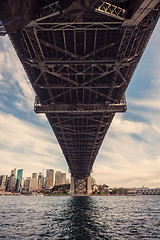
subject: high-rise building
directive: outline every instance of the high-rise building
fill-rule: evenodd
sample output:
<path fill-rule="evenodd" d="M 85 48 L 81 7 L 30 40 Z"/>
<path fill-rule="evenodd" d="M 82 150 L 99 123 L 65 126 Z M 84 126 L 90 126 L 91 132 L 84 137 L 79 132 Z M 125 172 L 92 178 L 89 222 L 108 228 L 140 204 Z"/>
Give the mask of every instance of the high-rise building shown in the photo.
<path fill-rule="evenodd" d="M 51 189 L 54 185 L 54 170 L 52 169 L 47 169 L 46 172 L 46 189 Z"/>
<path fill-rule="evenodd" d="M 1 176 L 0 177 L 0 191 L 5 191 L 6 189 L 8 177 L 7 175 L 3 175 Z"/>
<path fill-rule="evenodd" d="M 4 175 L 1 175 L 0 178 L 0 185 L 1 187 L 2 180 L 2 176 Z"/>
<path fill-rule="evenodd" d="M 55 186 L 61 185 L 60 184 L 60 176 L 61 172 L 60 171 L 56 171 L 55 176 Z"/>
<path fill-rule="evenodd" d="M 31 191 L 31 177 L 27 177 L 27 179 L 25 179 L 24 184 L 24 190 L 27 191 Z"/>
<path fill-rule="evenodd" d="M 67 184 L 66 183 L 66 173 L 61 173 L 61 171 L 56 171 L 55 176 L 55 184 L 56 186 L 61 185 Z"/>
<path fill-rule="evenodd" d="M 11 175 L 12 175 L 16 176 L 16 168 L 15 167 L 12 171 L 11 169 Z"/>
<path fill-rule="evenodd" d="M 17 177 L 15 190 L 16 192 L 20 192 L 22 186 L 21 185 L 22 181 L 23 169 L 19 169 L 17 173 Z"/>
<path fill-rule="evenodd" d="M 38 188 L 39 190 L 43 190 L 43 176 L 42 172 L 39 172 L 38 179 Z"/>
<path fill-rule="evenodd" d="M 46 187 L 46 177 L 43 177 L 43 189 L 47 188 Z"/>
<path fill-rule="evenodd" d="M 24 187 L 24 183 L 25 179 L 23 178 L 22 177 L 21 184 L 21 191 L 22 191 Z"/>
<path fill-rule="evenodd" d="M 60 185 L 64 185 L 66 182 L 66 173 L 61 173 L 60 176 Z"/>
<path fill-rule="evenodd" d="M 38 182 L 37 173 L 32 173 L 31 183 L 30 190 L 31 191 L 37 190 L 38 188 Z"/>
<path fill-rule="evenodd" d="M 35 178 L 33 179 L 37 179 L 37 175 L 39 174 L 35 173 L 32 173 L 32 179 Z"/>
<path fill-rule="evenodd" d="M 14 192 L 15 191 L 16 179 L 16 169 L 15 167 L 12 171 L 11 169 L 11 174 L 9 178 L 8 186 L 8 190 Z"/>
<path fill-rule="evenodd" d="M 16 168 L 14 168 L 11 172 L 11 178 L 12 176 L 11 185 L 11 191 L 15 192 L 13 191 L 15 191 L 16 179 Z"/>

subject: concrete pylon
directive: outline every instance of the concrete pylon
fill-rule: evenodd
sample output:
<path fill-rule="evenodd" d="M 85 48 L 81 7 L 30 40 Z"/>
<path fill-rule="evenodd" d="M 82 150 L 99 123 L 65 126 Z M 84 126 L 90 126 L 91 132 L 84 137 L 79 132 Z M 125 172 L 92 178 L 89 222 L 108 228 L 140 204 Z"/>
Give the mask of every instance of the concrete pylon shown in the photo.
<path fill-rule="evenodd" d="M 92 193 L 91 184 L 91 176 L 83 178 L 75 177 L 71 176 L 71 180 L 70 193 L 72 196 L 88 196 Z"/>

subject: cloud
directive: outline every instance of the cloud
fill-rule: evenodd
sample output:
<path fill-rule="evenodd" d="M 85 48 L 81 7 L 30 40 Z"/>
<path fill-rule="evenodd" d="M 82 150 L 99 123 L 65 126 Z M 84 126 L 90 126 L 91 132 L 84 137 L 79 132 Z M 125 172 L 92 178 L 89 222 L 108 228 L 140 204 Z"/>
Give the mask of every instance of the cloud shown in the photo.
<path fill-rule="evenodd" d="M 104 141 L 101 148 L 93 168 L 93 175 L 95 176 L 98 183 L 105 183 L 112 187 L 118 187 L 122 186 L 127 187 L 139 187 L 143 185 L 154 187 L 158 187 L 160 180 L 160 152 L 159 148 L 160 136 L 160 131 L 159 127 L 151 122 L 146 123 L 142 122 L 137 122 L 132 120 L 128 120 L 124 119 L 124 115 L 117 114 L 112 123 L 109 132 Z"/>
<path fill-rule="evenodd" d="M 64 168 L 66 168 L 66 164 L 62 154 L 62 152 L 55 138 L 53 133 L 46 128 L 40 128 L 30 123 L 21 120 L 11 115 L 0 112 L 0 144 L 1 142 L 0 149 L 0 173 L 1 175 L 5 164 L 5 169 L 11 170 L 14 167 L 25 168 L 28 173 L 30 168 L 31 170 L 30 175 L 33 171 L 40 171 L 45 164 L 45 169 L 49 167 L 50 168 L 58 169 L 59 166 L 64 165 Z"/>
<path fill-rule="evenodd" d="M 35 94 L 29 81 L 28 77 L 25 72 L 22 65 L 17 56 L 7 36 L 3 37 L 5 38 L 0 38 L 0 63 L 1 61 L 0 70 L 0 98 L 1 100 L 0 107 L 13 114 L 13 112 L 11 109 L 11 103 L 12 105 L 12 109 L 15 110 L 20 110 L 21 112 L 25 112 L 29 117 L 31 113 L 35 118 L 33 109 L 35 97 Z M 42 115 L 37 115 L 38 119 L 43 123 L 46 123 L 47 121 L 45 114 L 40 114 Z M 31 116 L 28 119 L 32 120 Z"/>
<path fill-rule="evenodd" d="M 34 96 L 34 92 L 29 81 L 27 76 L 11 44 L 7 36 L 6 36 L 2 39 L 0 39 L 0 47 L 1 45 L 0 52 L 0 63 L 1 61 L 0 70 L 0 74 L 1 72 L 0 78 L 1 83 L 0 81 L 1 86 L 3 83 L 3 91 L 4 93 L 9 92 L 7 93 L 11 92 L 19 99 L 15 99 L 19 102 L 20 100 L 22 105 L 23 103 L 24 109 L 24 110 L 28 111 L 28 110 L 33 108 Z"/>
<path fill-rule="evenodd" d="M 123 118 L 123 115 L 117 114 L 114 119 L 111 126 L 112 126 L 111 129 L 112 127 L 112 132 L 113 134 L 117 132 L 118 131 L 120 133 L 126 134 L 126 133 L 130 134 L 132 133 L 139 134 L 144 131 L 147 127 L 145 123 L 141 122 L 136 122 L 127 120 Z"/>

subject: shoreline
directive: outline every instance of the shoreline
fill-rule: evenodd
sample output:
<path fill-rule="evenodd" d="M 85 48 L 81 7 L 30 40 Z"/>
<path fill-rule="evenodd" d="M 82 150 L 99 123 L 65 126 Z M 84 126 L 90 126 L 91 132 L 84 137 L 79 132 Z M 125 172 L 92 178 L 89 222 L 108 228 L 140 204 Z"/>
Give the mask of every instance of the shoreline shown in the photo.
<path fill-rule="evenodd" d="M 106 194 L 93 195 L 95 194 L 87 195 L 73 195 L 67 194 L 69 195 L 65 194 L 64 195 L 62 194 L 50 194 L 52 195 L 48 194 L 47 195 L 43 194 L 29 194 L 31 193 L 26 194 L 18 193 L 4 192 L 0 192 L 0 196 L 27 196 L 38 197 L 36 196 L 41 197 L 66 197 L 71 196 L 73 197 L 78 196 L 82 196 L 97 197 L 110 197 L 114 196 L 118 197 L 123 196 L 156 196 L 160 195 L 160 194 L 110 194 L 108 195 L 109 194 L 104 195 Z"/>

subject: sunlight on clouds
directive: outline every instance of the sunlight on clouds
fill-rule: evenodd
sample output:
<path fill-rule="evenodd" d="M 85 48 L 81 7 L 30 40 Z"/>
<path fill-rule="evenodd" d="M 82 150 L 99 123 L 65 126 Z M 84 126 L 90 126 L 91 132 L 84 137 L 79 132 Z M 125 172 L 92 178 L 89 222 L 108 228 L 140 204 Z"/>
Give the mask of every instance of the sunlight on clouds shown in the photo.
<path fill-rule="evenodd" d="M 8 152 L 8 150 L 4 151 L 0 150 L 0 155 L 1 159 L 0 166 L 0 174 L 5 174 L 10 173 L 11 169 L 15 168 L 19 169 L 20 168 L 24 169 L 25 178 L 31 175 L 33 171 L 34 172 L 38 172 L 44 170 L 42 169 L 46 170 L 48 168 L 53 168 L 59 170 L 61 170 L 60 169 L 56 167 L 56 163 L 58 159 L 59 161 L 59 157 L 53 154 L 51 155 L 53 156 L 39 156 L 35 153 L 36 154 L 31 154 L 29 153 L 27 154 L 15 152 Z M 50 159 L 48 158 L 51 157 Z"/>
<path fill-rule="evenodd" d="M 160 135 L 158 132 L 159 128 L 155 128 L 155 126 L 150 123 L 137 122 L 123 119 L 123 115 L 118 114 L 113 121 L 110 128 L 109 133 L 106 137 L 103 143 L 93 169 L 94 174 L 98 183 L 105 183 L 112 187 L 117 186 L 123 186 L 130 187 L 134 186 L 139 187 L 145 185 L 152 187 L 158 187 L 160 182 L 160 173 L 158 176 L 158 169 L 160 169 L 160 149 L 158 152 L 157 149 L 159 149 Z"/>
<path fill-rule="evenodd" d="M 28 169 L 31 165 L 34 170 L 36 166 L 40 166 L 37 169 L 41 169 L 41 165 L 49 166 L 53 168 L 57 167 L 61 162 L 65 162 L 63 157 L 62 152 L 52 132 L 50 133 L 48 129 L 42 128 L 37 127 L 27 122 L 25 122 L 11 115 L 0 112 L 0 143 L 1 141 L 0 150 L 0 156 L 1 160 L 0 165 L 0 173 L 1 175 L 2 168 L 1 164 L 7 164 L 9 169 L 14 167 L 24 168 Z"/>
<path fill-rule="evenodd" d="M 138 133 L 139 134 L 144 131 L 147 127 L 145 123 L 141 122 L 137 122 L 126 120 L 122 118 L 124 116 L 120 114 L 116 114 L 111 125 L 111 129 L 112 133 L 114 133 L 118 131 L 120 133 L 124 133 L 122 134 L 129 133 L 127 134 L 132 133 L 136 133 L 134 134 Z"/>
<path fill-rule="evenodd" d="M 151 187 L 157 187 L 159 186 L 160 178 L 160 173 L 158 169 L 160 169 L 160 163 L 159 159 L 154 160 L 156 161 L 143 159 L 136 163 L 134 161 L 132 162 L 125 162 L 128 163 L 123 165 L 125 166 L 119 166 L 115 167 L 111 166 L 110 162 L 104 163 L 100 163 L 96 162 L 94 166 L 94 173 L 98 182 L 101 183 L 105 183 L 109 185 L 111 187 L 122 187 L 120 186 L 127 187 L 140 187 L 144 185 Z"/>
<path fill-rule="evenodd" d="M 45 149 L 52 149 L 52 147 L 55 147 L 55 151 L 59 151 L 60 147 L 57 148 L 57 144 L 52 143 L 50 139 L 50 138 L 53 139 L 54 137 L 53 135 L 49 133 L 45 133 L 45 131 L 29 123 L 23 121 L 11 115 L 1 113 L 0 116 L 0 130 L 1 132 L 0 139 L 2 143 L 9 146 L 10 147 L 17 147 L 22 146 L 27 147 L 27 143 L 31 145 L 33 150 L 37 148 L 38 149 L 40 149 L 36 151 L 43 151 L 43 147 Z"/>

